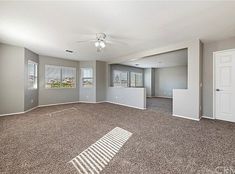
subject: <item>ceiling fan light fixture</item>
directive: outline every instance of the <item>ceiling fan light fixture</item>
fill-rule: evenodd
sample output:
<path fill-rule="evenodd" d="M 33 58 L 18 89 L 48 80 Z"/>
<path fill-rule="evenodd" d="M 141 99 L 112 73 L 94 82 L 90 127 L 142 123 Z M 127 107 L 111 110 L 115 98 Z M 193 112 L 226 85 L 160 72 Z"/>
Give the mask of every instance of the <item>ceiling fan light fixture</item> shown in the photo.
<path fill-rule="evenodd" d="M 105 45 L 104 41 L 100 41 L 99 45 L 100 45 L 101 48 L 105 48 L 106 45 Z"/>
<path fill-rule="evenodd" d="M 95 47 L 99 47 L 100 45 L 99 41 L 96 41 L 95 43 Z"/>

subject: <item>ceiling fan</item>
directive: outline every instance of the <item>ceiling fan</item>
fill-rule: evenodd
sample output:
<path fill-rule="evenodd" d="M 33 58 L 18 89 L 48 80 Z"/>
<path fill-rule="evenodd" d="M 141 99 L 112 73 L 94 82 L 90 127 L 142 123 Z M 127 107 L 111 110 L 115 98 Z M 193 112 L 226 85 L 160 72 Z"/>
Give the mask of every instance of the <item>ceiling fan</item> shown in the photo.
<path fill-rule="evenodd" d="M 87 43 L 91 42 L 94 43 L 95 48 L 96 46 L 97 52 L 101 52 L 106 46 L 108 44 L 119 43 L 124 44 L 126 44 L 117 40 L 113 41 L 110 41 L 114 39 L 113 38 L 109 36 L 108 35 L 108 39 L 107 40 L 107 35 L 104 33 L 96 33 L 95 38 L 95 39 L 88 40 L 78 41 L 76 42 L 79 43 L 84 43 L 89 42 Z"/>

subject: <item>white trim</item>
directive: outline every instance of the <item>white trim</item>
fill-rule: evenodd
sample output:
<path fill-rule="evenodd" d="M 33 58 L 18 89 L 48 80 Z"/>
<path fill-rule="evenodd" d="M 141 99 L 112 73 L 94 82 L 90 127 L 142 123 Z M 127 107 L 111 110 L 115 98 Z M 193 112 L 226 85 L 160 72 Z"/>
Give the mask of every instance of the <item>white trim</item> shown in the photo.
<path fill-rule="evenodd" d="M 210 119 L 214 120 L 215 118 L 207 116 L 200 116 L 203 118 Z"/>
<path fill-rule="evenodd" d="M 235 49 L 229 49 L 225 50 L 217 51 L 213 52 L 213 118 L 211 119 L 216 119 L 216 99 L 215 94 L 216 96 L 215 90 L 216 84 L 215 86 L 216 78 L 216 70 L 215 59 L 215 55 L 219 53 L 229 52 L 231 51 L 235 51 Z"/>
<path fill-rule="evenodd" d="M 77 103 L 87 103 L 94 104 L 103 103 L 107 101 L 100 101 L 96 102 L 92 101 L 80 101 Z"/>
<path fill-rule="evenodd" d="M 39 107 L 37 106 L 35 107 L 34 107 L 28 110 L 21 112 L 12 113 L 6 114 L 1 114 L 0 117 L 3 116 L 17 115 L 26 113 L 35 109 Z"/>
<path fill-rule="evenodd" d="M 215 53 L 222 53 L 230 51 L 235 51 L 234 47 L 233 49 L 229 49 L 218 51 L 212 52 Z"/>
<path fill-rule="evenodd" d="M 154 99 L 154 97 L 158 98 L 156 97 L 160 98 L 164 98 L 173 99 L 173 97 L 165 96 L 153 96 Z"/>
<path fill-rule="evenodd" d="M 71 102 L 59 103 L 51 104 L 43 105 L 39 105 L 35 107 L 25 111 L 21 112 L 12 113 L 4 114 L 0 114 L 0 117 L 3 116 L 17 115 L 26 113 L 33 110 L 37 108 L 51 106 L 62 105 L 69 104 L 84 103 L 94 103 L 92 104 L 99 103 L 103 103 L 108 101 L 91 102 L 81 101 L 74 101 L 76 102 Z"/>
<path fill-rule="evenodd" d="M 216 54 L 220 53 L 224 53 L 228 52 L 235 51 L 235 49 L 226 49 L 228 50 L 217 51 L 213 52 L 213 119 L 216 119 L 216 84 L 215 86 L 216 82 L 216 64 L 215 62 Z M 228 120 L 223 120 L 226 121 Z M 220 118 L 219 120 L 221 120 Z"/>
<path fill-rule="evenodd" d="M 213 92 L 213 99 L 212 97 L 213 103 L 213 116 L 212 114 L 213 119 L 217 118 L 215 116 L 215 108 L 216 110 L 215 103 L 215 78 L 216 80 L 215 73 L 216 75 L 215 70 L 215 56 L 216 52 L 213 52 L 213 90 L 212 88 Z"/>
<path fill-rule="evenodd" d="M 34 107 L 23 112 L 26 113 L 35 109 L 39 107 L 37 106 Z"/>
<path fill-rule="evenodd" d="M 26 112 L 18 112 L 14 113 L 4 114 L 2 114 L 0 116 L 6 116 L 15 115 L 24 114 Z"/>
<path fill-rule="evenodd" d="M 60 103 L 50 104 L 42 105 L 38 105 L 38 107 L 42 107 L 53 106 L 59 105 L 72 104 L 79 103 L 79 101 L 73 101 L 75 102 L 70 102 Z"/>
<path fill-rule="evenodd" d="M 200 119 L 188 117 L 187 116 L 183 116 L 174 114 L 172 114 L 172 116 L 181 118 L 188 119 L 196 121 L 200 121 Z"/>
<path fill-rule="evenodd" d="M 119 105 L 133 108 L 142 110 L 146 110 L 146 108 L 144 108 L 133 106 L 120 103 L 113 102 L 109 101 L 105 101 L 108 103 Z"/>

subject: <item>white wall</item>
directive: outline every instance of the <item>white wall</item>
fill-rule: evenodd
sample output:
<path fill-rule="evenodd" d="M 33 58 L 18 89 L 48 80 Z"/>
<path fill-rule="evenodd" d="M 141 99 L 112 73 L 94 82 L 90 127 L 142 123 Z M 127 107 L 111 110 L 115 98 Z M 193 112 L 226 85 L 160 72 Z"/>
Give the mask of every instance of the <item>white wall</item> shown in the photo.
<path fill-rule="evenodd" d="M 173 89 L 187 89 L 187 66 L 175 66 L 177 67 L 158 68 L 155 69 L 155 96 L 161 97 L 165 97 L 172 98 L 173 96 Z"/>
<path fill-rule="evenodd" d="M 39 105 L 45 105 L 70 102 L 75 102 L 79 100 L 78 95 L 79 94 L 78 91 L 79 87 L 78 82 L 79 77 L 78 74 L 78 70 L 79 62 L 77 61 L 68 60 L 57 58 L 45 56 L 39 56 L 39 101 Z M 72 67 L 76 68 L 77 72 L 77 83 L 76 88 L 62 89 L 46 89 L 45 86 L 45 65 L 50 65 L 63 66 Z"/>
<path fill-rule="evenodd" d="M 146 93 L 145 88 L 133 88 L 115 87 L 108 87 L 107 92 L 107 101 L 113 103 L 119 104 L 122 105 L 129 106 L 141 109 L 145 109 L 146 107 Z"/>
<path fill-rule="evenodd" d="M 19 112 L 23 112 L 24 110 L 24 48 L 20 47 L 12 46 L 13 45 L 0 44 L 0 115 L 3 114 L 7 114 Z"/>

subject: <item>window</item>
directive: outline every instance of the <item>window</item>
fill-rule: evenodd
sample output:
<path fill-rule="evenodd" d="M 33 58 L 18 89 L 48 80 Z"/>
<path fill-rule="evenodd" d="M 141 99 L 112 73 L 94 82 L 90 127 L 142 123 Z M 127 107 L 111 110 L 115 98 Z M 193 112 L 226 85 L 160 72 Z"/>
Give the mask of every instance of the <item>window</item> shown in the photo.
<path fill-rule="evenodd" d="M 62 67 L 62 84 L 61 82 L 62 88 L 76 88 L 76 68 L 66 67 Z"/>
<path fill-rule="evenodd" d="M 143 74 L 141 73 L 131 72 L 131 81 L 130 86 L 133 87 L 143 87 Z"/>
<path fill-rule="evenodd" d="M 45 87 L 48 88 L 76 88 L 76 68 L 68 67 L 57 66 L 49 65 L 45 65 Z"/>
<path fill-rule="evenodd" d="M 34 62 L 29 60 L 28 63 L 28 89 L 35 89 L 39 88 L 37 86 L 37 70 L 38 64 Z"/>
<path fill-rule="evenodd" d="M 115 70 L 113 72 L 113 86 L 118 87 L 118 86 L 121 87 L 128 87 L 128 72 Z"/>
<path fill-rule="evenodd" d="M 91 68 L 81 68 L 82 85 L 82 87 L 93 87 L 93 69 Z"/>

